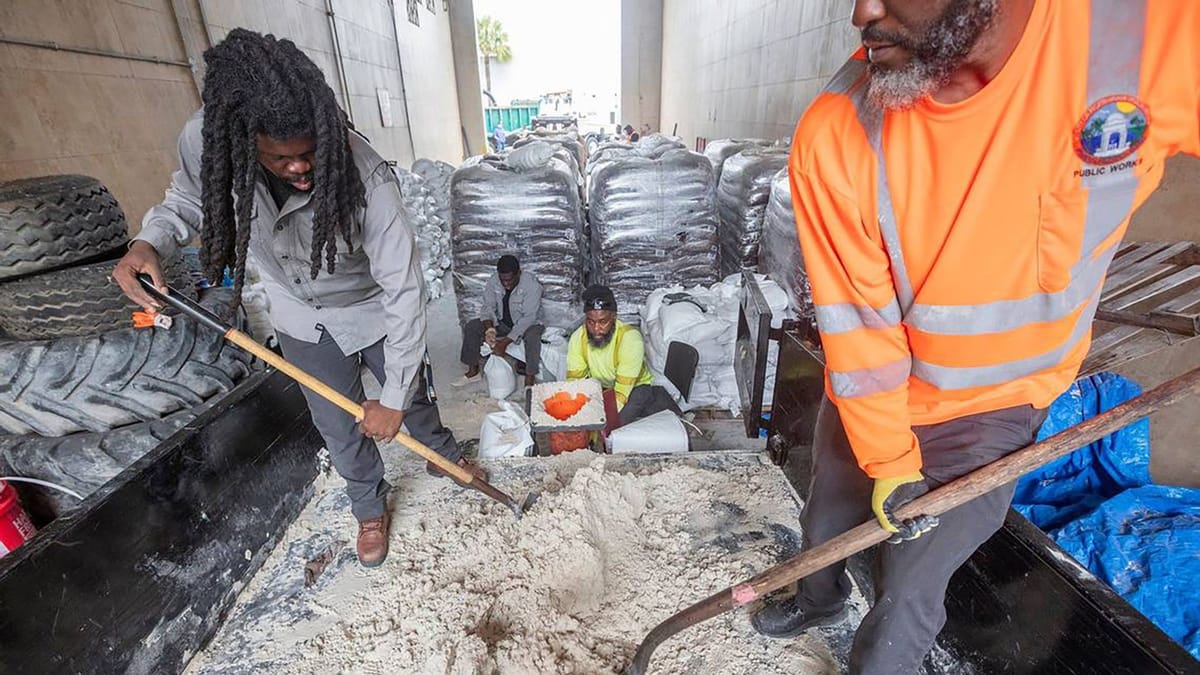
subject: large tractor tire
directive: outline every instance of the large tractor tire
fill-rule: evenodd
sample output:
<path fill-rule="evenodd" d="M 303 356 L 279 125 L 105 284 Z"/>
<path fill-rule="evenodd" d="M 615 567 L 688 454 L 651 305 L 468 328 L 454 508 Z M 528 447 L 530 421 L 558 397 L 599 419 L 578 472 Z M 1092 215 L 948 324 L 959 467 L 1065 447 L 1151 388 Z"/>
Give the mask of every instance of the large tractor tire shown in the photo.
<path fill-rule="evenodd" d="M 45 437 L 37 435 L 0 435 L 0 471 L 6 474 L 48 481 L 79 493 L 84 499 L 192 420 L 217 400 L 218 396 L 196 408 L 177 411 L 160 420 L 138 423 L 105 432 L 81 432 L 59 437 Z M 53 489 L 13 482 L 21 493 L 26 507 L 37 520 L 46 522 L 74 510 L 81 503 L 72 496 Z"/>
<path fill-rule="evenodd" d="M 130 327 L 132 314 L 140 308 L 125 297 L 117 285 L 110 279 L 116 260 L 82 265 L 33 275 L 28 277 L 0 283 L 0 332 L 5 337 L 20 340 L 44 340 L 64 337 L 96 335 Z M 181 256 L 176 255 L 163 262 L 163 274 L 168 284 L 194 299 L 196 290 Z"/>
<path fill-rule="evenodd" d="M 81 431 L 103 431 L 138 422 L 155 420 L 181 409 L 196 406 L 218 393 L 227 392 L 250 371 L 250 356 L 224 341 L 221 334 L 181 315 L 176 317 L 171 328 L 124 329 L 96 336 L 63 338 L 49 341 L 0 343 L 0 431 L 18 434 L 36 433 L 45 436 L 60 436 Z M 203 293 L 201 303 L 220 315 L 226 311 L 232 295 L 228 288 L 215 288 Z"/>
<path fill-rule="evenodd" d="M 76 175 L 63 175 L 32 178 L 0 183 L 0 280 L 64 267 L 81 262 L 115 255 L 128 242 L 128 229 L 123 212 L 115 199 L 103 184 L 91 177 Z"/>

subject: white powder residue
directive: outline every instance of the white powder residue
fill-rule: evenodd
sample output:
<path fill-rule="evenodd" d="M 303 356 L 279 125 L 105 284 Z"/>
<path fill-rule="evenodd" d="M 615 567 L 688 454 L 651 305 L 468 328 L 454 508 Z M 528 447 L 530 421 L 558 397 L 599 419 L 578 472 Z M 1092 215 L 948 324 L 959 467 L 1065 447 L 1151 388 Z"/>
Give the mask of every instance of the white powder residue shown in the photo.
<path fill-rule="evenodd" d="M 303 589 L 297 580 L 318 520 L 311 511 L 334 493 L 315 498 L 241 598 L 230 622 L 189 669 L 190 673 L 270 672 L 289 673 L 421 673 L 459 675 L 526 675 L 620 673 L 647 631 L 674 612 L 775 563 L 783 539 L 797 537 L 796 505 L 781 474 L 772 467 L 749 463 L 715 470 L 680 463 L 656 465 L 639 473 L 618 473 L 615 460 L 586 453 L 572 453 L 544 461 L 540 502 L 518 522 L 503 509 L 440 482 L 399 486 L 405 495 L 394 508 L 390 555 L 382 567 L 365 571 L 353 560 L 352 543 L 312 589 Z M 796 674 L 837 672 L 835 661 L 818 630 L 792 640 L 772 640 L 755 635 L 742 609 L 693 627 L 660 646 L 651 663 L 651 673 Z M 327 507 L 333 518 L 349 516 Z"/>

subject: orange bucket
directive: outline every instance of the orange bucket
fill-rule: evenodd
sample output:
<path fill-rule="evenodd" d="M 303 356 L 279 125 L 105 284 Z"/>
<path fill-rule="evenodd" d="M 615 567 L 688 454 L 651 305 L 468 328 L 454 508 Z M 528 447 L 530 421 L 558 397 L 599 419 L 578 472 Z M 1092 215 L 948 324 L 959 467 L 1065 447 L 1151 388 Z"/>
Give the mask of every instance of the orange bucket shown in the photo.
<path fill-rule="evenodd" d="M 549 433 L 549 441 L 550 451 L 552 455 L 557 455 L 582 449 L 587 448 L 590 440 L 590 431 L 558 431 Z"/>

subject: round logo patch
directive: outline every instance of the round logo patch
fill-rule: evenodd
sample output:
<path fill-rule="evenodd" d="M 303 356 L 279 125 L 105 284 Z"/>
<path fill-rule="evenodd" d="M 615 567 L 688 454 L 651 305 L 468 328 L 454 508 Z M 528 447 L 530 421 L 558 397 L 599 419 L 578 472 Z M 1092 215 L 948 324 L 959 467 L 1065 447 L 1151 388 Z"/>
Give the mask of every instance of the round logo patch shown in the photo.
<path fill-rule="evenodd" d="M 1144 141 L 1149 130 L 1149 114 L 1144 103 L 1130 95 L 1116 95 L 1103 98 L 1094 103 L 1083 116 L 1074 131 L 1074 144 L 1076 153 L 1084 162 L 1095 165 L 1107 165 L 1117 162 L 1133 153 Z"/>

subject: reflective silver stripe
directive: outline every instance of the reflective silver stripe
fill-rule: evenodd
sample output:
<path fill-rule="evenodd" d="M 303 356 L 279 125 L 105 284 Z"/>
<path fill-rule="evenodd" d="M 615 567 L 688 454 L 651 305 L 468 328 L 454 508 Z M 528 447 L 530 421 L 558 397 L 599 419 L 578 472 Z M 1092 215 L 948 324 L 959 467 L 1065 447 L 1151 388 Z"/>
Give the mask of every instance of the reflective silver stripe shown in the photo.
<path fill-rule="evenodd" d="M 850 371 L 828 370 L 831 387 L 835 396 L 842 398 L 853 398 L 891 391 L 906 383 L 910 374 L 912 363 L 907 357 L 882 366 Z"/>
<path fill-rule="evenodd" d="M 1141 58 L 1144 42 L 1146 6 L 1144 0 L 1091 0 L 1091 13 L 1088 77 L 1086 105 L 1090 105 L 1107 96 L 1122 94 L 1135 96 L 1139 93 Z M 1131 213 L 1138 182 L 1131 169 L 1119 172 L 1106 171 L 1102 174 L 1094 170 L 1082 178 L 1082 185 L 1090 190 L 1080 256 L 1086 256 L 1117 229 Z M 1136 161 L 1138 152 L 1134 152 L 1120 162 Z M 1085 162 L 1083 169 L 1090 168 Z"/>
<path fill-rule="evenodd" d="M 1098 288 L 1096 293 L 1080 315 L 1070 337 L 1058 347 L 1039 355 L 989 366 L 967 367 L 953 367 L 937 365 L 913 358 L 912 375 L 942 390 L 955 390 L 1002 384 L 1031 375 L 1056 365 L 1088 334 L 1100 295 Z"/>
<path fill-rule="evenodd" d="M 904 317 L 905 324 L 924 333 L 947 335 L 975 335 L 1006 332 L 1036 322 L 1053 322 L 1066 318 L 1100 290 L 1108 267 L 1118 248 L 1114 244 L 1094 259 L 1090 256 L 1080 261 L 1072 271 L 1072 280 L 1065 290 L 1055 293 L 1042 293 L 1016 300 L 1006 300 L 974 305 L 943 305 L 915 304 Z"/>
<path fill-rule="evenodd" d="M 858 119 L 867 136 L 877 161 L 877 177 L 876 182 L 878 222 L 890 263 L 890 268 L 899 304 L 904 315 L 912 307 L 914 295 L 908 276 L 901 246 L 894 207 L 891 196 L 882 143 L 882 129 L 884 118 L 884 111 L 868 99 L 868 89 L 865 78 L 861 84 L 848 94 L 855 108 Z M 867 66 L 864 62 L 861 68 L 865 71 Z"/>
<path fill-rule="evenodd" d="M 894 298 L 889 304 L 878 310 L 869 306 L 846 303 L 819 305 L 814 306 L 820 331 L 825 334 L 835 334 L 848 332 L 862 328 L 881 329 L 895 326 L 900 323 L 901 315 L 898 303 Z"/>

